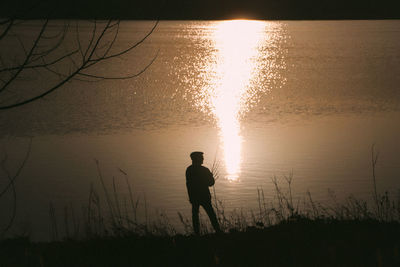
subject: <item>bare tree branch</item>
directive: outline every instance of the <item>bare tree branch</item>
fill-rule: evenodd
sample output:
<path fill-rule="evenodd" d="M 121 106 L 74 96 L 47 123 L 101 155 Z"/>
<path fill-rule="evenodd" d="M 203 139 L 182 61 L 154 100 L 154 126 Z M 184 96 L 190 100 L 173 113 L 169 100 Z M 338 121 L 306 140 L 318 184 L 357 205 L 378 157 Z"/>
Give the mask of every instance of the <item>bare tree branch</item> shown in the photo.
<path fill-rule="evenodd" d="M 71 56 L 79 52 L 78 50 L 74 50 L 74 51 L 68 53 L 52 61 L 45 63 L 47 62 L 41 63 L 43 64 L 32 65 L 28 65 L 24 67 L 24 69 L 28 69 L 43 68 L 49 66 L 54 65 L 59 62 L 65 59 L 66 58 Z M 12 67 L 10 68 L 5 68 L 0 70 L 0 74 L 2 72 L 6 72 L 18 70 L 21 68 L 19 67 Z"/>
<path fill-rule="evenodd" d="M 32 142 L 32 138 L 31 138 L 29 143 L 27 151 L 25 155 L 24 159 L 14 175 L 15 176 L 12 176 L 9 183 L 8 183 L 0 193 L 0 198 L 5 194 L 15 181 L 18 176 L 19 176 L 27 161 L 29 157 L 31 150 Z M 2 167 L 4 171 L 4 169 L 3 164 L 4 166 L 4 160 L 2 163 Z"/>
<path fill-rule="evenodd" d="M 43 25 L 30 51 L 26 57 L 24 61 L 18 70 L 12 76 L 0 89 L 0 93 L 6 89 L 11 83 L 11 82 L 15 80 L 19 74 L 23 71 L 33 53 L 45 30 L 48 24 L 48 20 L 46 20 L 46 21 Z"/>
<path fill-rule="evenodd" d="M 143 73 L 151 66 L 158 56 L 159 50 L 158 50 L 156 55 L 153 58 L 142 70 L 137 73 L 129 75 L 123 76 L 117 76 L 111 77 L 95 75 L 86 73 L 80 72 L 77 74 L 79 75 L 87 77 L 94 78 L 102 80 L 122 80 L 135 78 L 139 76 Z"/>
<path fill-rule="evenodd" d="M 117 40 L 117 35 L 118 37 L 119 31 L 120 22 L 119 20 L 116 24 L 117 27 L 115 31 L 114 36 L 112 40 L 108 45 L 107 43 L 108 47 L 105 52 L 104 51 L 103 57 L 107 56 L 107 55 L 114 45 L 116 40 Z"/>
<path fill-rule="evenodd" d="M 14 19 L 11 18 L 7 18 L 3 19 L 1 22 L 0 20 L 0 25 L 3 25 L 8 23 Z"/>
<path fill-rule="evenodd" d="M 94 65 L 125 55 L 144 42 L 155 30 L 159 22 L 157 20 L 144 37 L 125 48 L 116 52 L 112 52 L 115 48 L 120 31 L 120 20 L 109 20 L 105 22 L 92 21 L 93 25 L 89 35 L 83 41 L 78 21 L 75 26 L 75 33 L 76 37 L 72 39 L 67 39 L 70 27 L 70 23 L 63 24 L 62 29 L 54 33 L 48 34 L 46 31 L 50 22 L 46 20 L 41 27 L 34 41 L 32 41 L 29 52 L 25 50 L 24 42 L 18 34 L 14 36 L 25 53 L 24 57 L 19 64 L 17 56 L 11 65 L 6 60 L 2 60 L 2 64 L 3 68 L 0 69 L 0 80 L 3 81 L 0 87 L 0 110 L 10 109 L 27 104 L 44 97 L 62 86 L 71 80 L 75 80 L 89 82 L 94 82 L 104 80 L 118 80 L 131 79 L 137 77 L 147 70 L 156 61 L 158 53 L 138 72 L 126 75 L 117 75 L 97 74 L 92 70 Z M 17 88 L 18 79 L 22 78 L 21 73 L 30 70 L 37 71 L 38 75 L 44 72 L 48 73 L 52 79 L 48 79 L 52 83 L 39 92 L 29 95 L 24 93 L 20 94 L 26 96 L 22 99 L 17 100 L 4 93 L 9 94 L 21 89 Z M 4 58 L 9 60 L 13 55 L 8 55 Z M 28 78 L 33 76 L 29 76 L 30 72 L 26 72 Z M 31 90 L 26 90 L 22 92 L 34 92 Z M 8 98 L 9 102 L 3 100 Z M 89 79 L 79 79 L 84 77 Z M 8 90 L 9 86 L 13 90 Z"/>
<path fill-rule="evenodd" d="M 48 55 L 54 51 L 58 48 L 59 48 L 65 39 L 66 34 L 67 30 L 66 26 L 64 24 L 64 27 L 62 31 L 61 30 L 61 35 L 59 36 L 59 40 L 51 47 L 46 50 L 38 52 L 39 53 L 35 53 L 32 55 L 37 57 L 36 59 L 32 59 L 32 62 L 36 61 L 38 59 Z M 55 39 L 58 37 L 52 38 L 48 38 L 44 36 L 42 36 L 42 39 L 46 39 L 51 40 L 51 39 Z M 40 48 L 39 45 L 37 50 L 41 49 Z"/>
<path fill-rule="evenodd" d="M 80 52 L 82 58 L 81 59 L 83 62 L 85 57 L 85 56 L 83 52 L 81 43 L 79 33 L 79 23 L 77 20 L 76 25 L 76 39 L 78 47 L 78 49 Z"/>
<path fill-rule="evenodd" d="M 109 20 L 103 30 L 102 30 L 100 35 L 97 39 L 87 59 L 87 63 L 88 62 L 92 61 L 92 58 L 96 51 L 105 34 L 109 28 L 111 23 L 111 20 Z M 94 61 L 96 61 L 95 59 Z"/>
<path fill-rule="evenodd" d="M 6 226 L 0 235 L 0 237 L 4 236 L 6 232 L 10 229 L 13 223 L 16 216 L 16 201 L 17 201 L 15 185 L 14 181 L 11 176 L 8 170 L 5 165 L 5 163 L 7 160 L 7 155 L 5 155 L 5 157 L 1 164 L 2 169 L 8 179 L 12 189 L 13 197 L 12 214 Z"/>
<path fill-rule="evenodd" d="M 14 24 L 14 20 L 12 19 L 8 19 L 10 20 L 6 20 L 0 24 L 1 25 L 6 24 L 8 23 L 7 27 L 4 30 L 0 35 L 0 40 L 4 38 L 8 33 L 10 31 Z"/>
<path fill-rule="evenodd" d="M 19 35 L 15 35 L 16 39 L 18 40 L 19 44 L 24 52 L 25 57 L 27 57 L 28 53 L 28 52 L 24 44 Z"/>
<path fill-rule="evenodd" d="M 17 200 L 16 190 L 15 186 L 15 182 L 17 178 L 20 174 L 26 163 L 29 157 L 31 150 L 32 143 L 32 139 L 31 137 L 28 147 L 27 151 L 23 160 L 21 164 L 14 175 L 12 176 L 6 166 L 7 159 L 7 155 L 6 152 L 4 158 L 1 163 L 1 168 L 8 180 L 8 183 L 0 193 L 0 200 L 11 187 L 12 190 L 13 198 L 12 213 L 8 222 L 4 229 L 2 231 L 0 235 L 0 237 L 3 237 L 11 227 L 12 226 L 16 216 Z"/>
<path fill-rule="evenodd" d="M 159 20 L 158 19 L 150 31 L 140 40 L 133 45 L 126 49 L 108 56 L 101 58 L 101 60 L 106 60 L 114 57 L 118 57 L 122 55 L 127 53 L 135 48 L 141 44 L 153 33 L 157 26 L 159 22 Z"/>
<path fill-rule="evenodd" d="M 87 53 L 89 52 L 90 47 L 91 47 L 93 42 L 95 38 L 97 27 L 97 21 L 94 21 L 94 26 L 92 31 L 92 35 L 90 39 L 89 44 L 86 49 L 83 57 L 83 62 L 87 61 L 86 60 Z"/>
<path fill-rule="evenodd" d="M 0 106 L 0 110 L 3 110 L 12 108 L 20 106 L 27 104 L 44 97 L 57 89 L 68 82 L 69 81 L 76 75 L 80 72 L 82 68 L 79 68 L 60 82 L 43 93 L 30 98 L 20 102 L 9 105 L 4 106 Z"/>

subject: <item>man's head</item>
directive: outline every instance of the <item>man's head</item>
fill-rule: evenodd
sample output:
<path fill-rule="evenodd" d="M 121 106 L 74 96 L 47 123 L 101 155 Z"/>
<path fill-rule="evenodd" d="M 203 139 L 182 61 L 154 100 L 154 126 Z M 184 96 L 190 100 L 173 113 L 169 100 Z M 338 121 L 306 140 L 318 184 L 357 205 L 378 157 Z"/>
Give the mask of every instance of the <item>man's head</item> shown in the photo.
<path fill-rule="evenodd" d="M 204 158 L 203 155 L 204 153 L 203 152 L 195 151 L 190 154 L 190 157 L 192 161 L 193 166 L 194 165 L 202 165 L 203 163 Z"/>

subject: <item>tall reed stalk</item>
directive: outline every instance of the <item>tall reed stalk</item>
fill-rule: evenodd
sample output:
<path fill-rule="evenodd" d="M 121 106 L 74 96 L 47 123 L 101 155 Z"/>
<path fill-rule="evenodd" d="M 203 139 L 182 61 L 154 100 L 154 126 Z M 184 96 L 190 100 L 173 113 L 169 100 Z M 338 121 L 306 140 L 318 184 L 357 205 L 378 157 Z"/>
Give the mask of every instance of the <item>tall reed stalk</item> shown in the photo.
<path fill-rule="evenodd" d="M 381 194 L 377 191 L 376 168 L 378 155 L 372 146 L 371 152 L 373 199 L 373 209 L 368 205 L 368 201 L 358 199 L 352 196 L 347 197 L 345 201 L 337 201 L 334 192 L 330 190 L 331 202 L 322 204 L 314 200 L 309 190 L 304 197 L 295 197 L 292 192 L 293 178 L 293 171 L 279 180 L 276 176 L 271 178 L 271 183 L 274 190 L 269 202 L 261 186 L 257 187 L 258 211 L 238 209 L 234 209 L 228 212 L 219 198 L 215 184 L 212 189 L 213 195 L 213 202 L 221 228 L 225 231 L 246 231 L 256 228 L 263 228 L 282 223 L 297 221 L 324 220 L 336 220 L 343 221 L 354 220 L 358 221 L 369 220 L 375 220 L 383 222 L 400 222 L 400 190 L 395 200 L 388 192 Z M 88 238 L 103 236 L 150 235 L 174 235 L 178 232 L 164 212 L 159 212 L 156 217 L 150 218 L 148 211 L 147 197 L 144 193 L 141 202 L 139 197 L 134 195 L 128 174 L 119 168 L 119 172 L 123 174 L 125 184 L 128 191 L 128 197 L 121 195 L 118 189 L 118 178 L 112 177 L 112 193 L 110 193 L 103 178 L 98 161 L 96 161 L 98 176 L 104 195 L 106 203 L 105 207 L 108 212 L 104 213 L 101 197 L 91 184 L 89 193 L 88 204 L 84 211 L 84 228 L 80 227 L 81 223 L 76 219 L 72 208 L 64 210 L 65 231 L 67 238 L 73 234 L 75 239 L 79 234 L 79 229 L 85 229 L 84 235 Z M 51 202 L 49 208 L 51 227 L 51 233 L 53 240 L 58 239 L 60 235 L 54 207 Z M 178 212 L 178 218 L 182 225 L 186 234 L 192 234 L 193 230 L 191 220 L 185 217 L 182 213 Z M 220 162 L 214 159 L 211 170 L 216 181 L 220 180 Z M 200 221 L 207 234 L 211 228 L 208 221 Z M 143 221 L 139 221 L 138 212 L 141 205 L 143 209 Z"/>

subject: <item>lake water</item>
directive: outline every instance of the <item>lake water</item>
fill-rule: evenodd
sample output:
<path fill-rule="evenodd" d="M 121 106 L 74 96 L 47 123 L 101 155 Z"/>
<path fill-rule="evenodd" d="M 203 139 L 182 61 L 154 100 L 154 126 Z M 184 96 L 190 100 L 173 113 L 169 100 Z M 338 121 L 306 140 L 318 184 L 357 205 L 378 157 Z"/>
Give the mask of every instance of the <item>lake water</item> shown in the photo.
<path fill-rule="evenodd" d="M 112 190 L 112 177 L 116 182 L 118 191 L 122 196 L 128 193 L 121 169 L 127 173 L 135 195 L 147 203 L 150 211 L 164 211 L 177 226 L 177 211 L 189 216 L 190 209 L 185 186 L 185 169 L 190 163 L 189 153 L 198 150 L 205 152 L 205 166 L 211 167 L 214 161 L 220 163 L 216 191 L 228 211 L 236 208 L 257 209 L 257 188 L 262 187 L 267 199 L 273 199 L 272 177 L 276 176 L 284 184 L 283 176 L 293 174 L 293 190 L 296 198 L 302 198 L 309 190 L 316 201 L 329 201 L 328 189 L 334 191 L 340 200 L 351 194 L 367 200 L 372 196 L 371 145 L 380 151 L 377 167 L 377 190 L 395 192 L 400 188 L 400 21 L 383 21 L 161 21 L 152 35 L 131 53 L 96 68 L 96 73 L 103 75 L 129 74 L 141 69 L 157 54 L 156 60 L 145 73 L 134 79 L 91 82 L 73 81 L 44 99 L 19 108 L 0 112 L 0 135 L 4 153 L 8 155 L 7 168 L 12 172 L 16 171 L 32 137 L 32 149 L 27 163 L 17 181 L 17 220 L 13 231 L 29 228 L 36 239 L 47 239 L 49 231 L 49 202 L 53 203 L 60 217 L 64 206 L 71 205 L 79 211 L 87 202 L 91 183 L 101 192 L 94 159 L 98 160 L 107 186 Z M 154 22 L 123 22 L 117 45 L 123 47 L 145 35 Z M 16 82 L 15 89 L 38 88 L 50 82 L 46 74 L 40 73 Z M 8 214 L 12 195 L 10 191 L 1 201 L 2 214 Z M 26 39 L 38 27 L 33 24 L 19 29 Z M 87 22 L 80 22 L 81 32 L 89 34 L 91 30 Z M 16 49 L 6 43 L 6 49 Z"/>

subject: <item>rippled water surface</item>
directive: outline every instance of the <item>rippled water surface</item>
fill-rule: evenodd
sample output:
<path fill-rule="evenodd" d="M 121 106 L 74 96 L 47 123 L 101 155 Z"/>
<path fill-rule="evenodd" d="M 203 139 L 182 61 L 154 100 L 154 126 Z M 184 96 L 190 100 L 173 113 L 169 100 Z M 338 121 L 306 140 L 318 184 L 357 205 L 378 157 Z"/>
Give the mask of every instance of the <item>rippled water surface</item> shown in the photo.
<path fill-rule="evenodd" d="M 126 74 L 140 70 L 157 54 L 156 60 L 146 72 L 132 80 L 89 82 L 74 81 L 44 99 L 20 108 L 0 113 L 0 132 L 2 145 L 8 156 L 9 169 L 16 170 L 33 135 L 30 159 L 17 181 L 19 224 L 29 221 L 33 230 L 42 238 L 48 234 L 48 206 L 50 201 L 61 210 L 64 205 L 79 207 L 86 204 L 91 182 L 96 187 L 100 186 L 94 159 L 99 160 L 102 173 L 111 189 L 113 176 L 121 195 L 128 193 L 121 169 L 128 174 L 136 195 L 147 200 L 149 207 L 166 212 L 174 223 L 177 211 L 188 214 L 190 208 L 186 193 L 184 171 L 190 163 L 189 152 L 196 150 L 205 151 L 205 165 L 211 167 L 214 161 L 219 163 L 219 177 L 216 183 L 217 194 L 228 208 L 257 208 L 257 186 L 264 189 L 266 198 L 273 199 L 271 177 L 280 179 L 293 173 L 293 193 L 300 198 L 309 190 L 318 201 L 329 201 L 328 189 L 333 189 L 340 198 L 352 194 L 362 198 L 369 198 L 372 190 L 370 157 L 372 143 L 380 151 L 377 169 L 379 189 L 395 191 L 400 188 L 400 112 L 400 21 L 162 21 L 147 41 L 127 55 L 95 70 L 102 75 Z M 118 45 L 123 46 L 145 35 L 153 22 L 123 22 Z M 38 75 L 18 82 L 16 86 L 47 84 L 46 77 Z M 82 24 L 82 31 L 90 32 L 90 28 Z"/>

